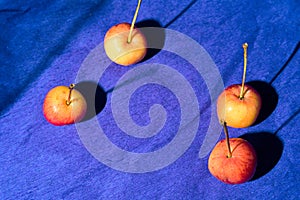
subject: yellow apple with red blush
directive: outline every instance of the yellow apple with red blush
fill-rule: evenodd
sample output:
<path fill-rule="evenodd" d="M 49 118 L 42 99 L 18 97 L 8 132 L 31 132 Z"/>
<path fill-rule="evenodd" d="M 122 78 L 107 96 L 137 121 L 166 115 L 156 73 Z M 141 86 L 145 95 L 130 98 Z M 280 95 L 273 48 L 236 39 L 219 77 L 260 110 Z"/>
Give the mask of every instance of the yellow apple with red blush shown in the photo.
<path fill-rule="evenodd" d="M 131 41 L 128 43 L 128 36 L 130 32 L 130 27 L 131 27 L 129 23 L 122 23 L 115 25 L 108 30 L 105 36 L 104 41 L 104 48 L 107 55 L 112 61 L 120 65 L 126 66 L 131 65 L 137 63 L 142 60 L 145 56 L 147 52 L 147 44 L 146 39 L 143 33 L 139 29 L 135 28 L 133 29 Z"/>
<path fill-rule="evenodd" d="M 250 86 L 245 84 L 246 71 L 247 61 L 247 50 L 248 44 L 244 42 L 243 46 L 244 50 L 244 70 L 243 75 L 242 84 L 235 84 L 228 87 L 219 95 L 217 102 L 217 112 L 220 123 L 226 122 L 227 126 L 235 128 L 245 128 L 250 126 L 254 124 L 259 114 L 261 108 L 262 102 L 260 95 L 254 88 Z"/>
<path fill-rule="evenodd" d="M 43 108 L 43 112 L 44 116 L 48 122 L 54 125 L 59 126 L 66 125 L 78 122 L 83 119 L 86 113 L 87 105 L 86 101 L 84 97 L 78 90 L 74 89 L 75 84 L 71 84 L 69 87 L 65 86 L 58 86 L 51 89 L 47 94 L 44 100 Z"/>
<path fill-rule="evenodd" d="M 114 62 L 120 65 L 127 66 L 140 62 L 145 56 L 147 52 L 147 43 L 145 35 L 137 28 L 134 27 L 138 12 L 141 4 L 141 0 L 139 0 L 133 19 L 131 24 L 127 23 L 120 23 L 111 27 L 106 33 L 104 39 L 104 49 L 108 58 Z"/>
<path fill-rule="evenodd" d="M 220 121 L 226 122 L 228 126 L 236 128 L 243 128 L 251 126 L 256 120 L 259 114 L 261 107 L 262 102 L 259 93 L 252 87 L 248 85 L 244 85 L 244 92 L 242 97 L 240 97 L 240 91 L 242 90 L 242 86 L 240 84 L 236 84 L 228 87 L 219 95 L 217 102 L 217 113 Z"/>

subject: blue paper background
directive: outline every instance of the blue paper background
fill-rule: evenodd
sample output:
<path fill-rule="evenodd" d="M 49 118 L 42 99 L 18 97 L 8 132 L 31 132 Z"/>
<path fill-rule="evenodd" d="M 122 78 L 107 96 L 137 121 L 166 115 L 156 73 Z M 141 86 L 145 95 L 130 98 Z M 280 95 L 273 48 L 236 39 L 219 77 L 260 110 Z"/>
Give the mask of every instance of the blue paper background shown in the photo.
<path fill-rule="evenodd" d="M 243 55 L 241 44 L 249 42 L 247 81 L 255 84 L 261 88 L 268 102 L 263 104 L 269 108 L 266 115 L 260 123 L 246 129 L 229 129 L 232 137 L 238 137 L 242 135 L 254 144 L 261 157 L 260 173 L 253 180 L 241 185 L 225 185 L 211 176 L 207 168 L 207 157 L 199 159 L 198 155 L 209 120 L 209 109 L 201 113 L 201 125 L 194 141 L 188 150 L 175 162 L 161 170 L 140 174 L 125 173 L 110 168 L 98 161 L 88 152 L 79 139 L 74 125 L 59 127 L 49 124 L 43 117 L 42 108 L 44 97 L 50 89 L 58 85 L 68 85 L 74 81 L 81 64 L 90 51 L 103 41 L 105 33 L 111 26 L 124 21 L 131 22 L 137 1 L 98 1 L 94 0 L 50 1 L 0 1 L 0 8 L 0 151 L 0 199 L 297 199 L 299 195 L 299 125 L 300 57 L 299 49 L 300 17 L 300 3 L 296 1 L 187 1 L 143 1 L 137 21 L 152 20 L 164 27 L 184 33 L 202 45 L 215 62 L 222 76 L 225 86 L 240 82 L 242 73 Z M 153 140 L 140 140 L 128 137 L 118 129 L 111 114 L 109 93 L 104 109 L 96 116 L 111 140 L 124 149 L 140 152 L 161 147 L 171 140 L 178 125 L 180 111 L 172 108 L 172 103 L 177 104 L 176 99 L 167 89 L 152 85 L 139 90 L 132 98 L 131 112 L 135 121 L 139 124 L 147 124 L 149 120 L 147 114 L 149 106 L 158 102 L 166 105 L 169 117 L 163 132 Z M 182 68 L 184 61 L 169 53 L 161 51 L 145 62 L 162 63 L 177 69 L 191 82 L 199 101 L 200 110 L 210 106 L 207 89 L 201 77 L 194 73 L 192 67 Z M 121 75 L 138 65 L 126 68 L 113 64 L 98 83 L 106 91 L 112 88 Z"/>

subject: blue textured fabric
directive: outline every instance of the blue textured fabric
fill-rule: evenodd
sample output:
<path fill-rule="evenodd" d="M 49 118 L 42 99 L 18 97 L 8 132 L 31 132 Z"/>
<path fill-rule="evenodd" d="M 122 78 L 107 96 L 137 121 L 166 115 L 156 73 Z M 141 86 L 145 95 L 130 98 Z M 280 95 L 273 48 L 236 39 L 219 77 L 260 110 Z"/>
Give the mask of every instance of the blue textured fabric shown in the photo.
<path fill-rule="evenodd" d="M 137 1 L 98 1 L 94 0 L 50 1 L 15 1 L 1 0 L 0 5 L 0 126 L 0 199 L 298 199 L 300 175 L 299 167 L 300 149 L 298 136 L 300 129 L 300 106 L 299 102 L 300 58 L 299 46 L 300 32 L 300 3 L 296 1 L 205 1 L 143 1 L 137 22 L 148 22 L 183 33 L 201 44 L 212 58 L 219 70 L 225 86 L 241 82 L 243 58 L 242 43 L 249 42 L 247 81 L 258 89 L 263 98 L 263 112 L 255 125 L 245 129 L 229 129 L 231 136 L 247 138 L 258 152 L 258 169 L 252 181 L 239 185 L 227 185 L 214 178 L 209 172 L 207 166 L 208 155 L 202 159 L 198 156 L 210 119 L 210 102 L 206 85 L 190 64 L 183 59 L 164 51 L 155 52 L 145 63 L 161 63 L 172 67 L 180 72 L 191 84 L 199 101 L 201 113 L 198 132 L 188 150 L 173 163 L 160 170 L 140 174 L 117 171 L 101 163 L 88 152 L 77 133 L 75 125 L 57 127 L 48 123 L 43 116 L 42 109 L 44 97 L 50 89 L 58 85 L 68 85 L 73 82 L 82 63 L 91 50 L 103 41 L 106 31 L 112 26 L 121 22 L 131 22 Z M 151 105 L 159 103 L 166 108 L 168 117 L 164 127 L 158 135 L 148 139 L 140 139 L 129 136 L 120 130 L 114 121 L 110 101 L 111 93 L 98 105 L 97 118 L 108 138 L 120 147 L 128 151 L 139 152 L 155 151 L 171 141 L 175 134 L 180 122 L 180 112 L 176 98 L 167 88 L 154 84 L 142 86 L 132 97 L 129 109 L 133 119 L 139 125 L 149 124 L 148 112 Z M 113 88 L 120 77 L 138 65 L 123 67 L 112 64 L 99 81 L 99 90 L 107 92 Z M 93 83 L 88 82 L 81 85 L 83 89 Z"/>

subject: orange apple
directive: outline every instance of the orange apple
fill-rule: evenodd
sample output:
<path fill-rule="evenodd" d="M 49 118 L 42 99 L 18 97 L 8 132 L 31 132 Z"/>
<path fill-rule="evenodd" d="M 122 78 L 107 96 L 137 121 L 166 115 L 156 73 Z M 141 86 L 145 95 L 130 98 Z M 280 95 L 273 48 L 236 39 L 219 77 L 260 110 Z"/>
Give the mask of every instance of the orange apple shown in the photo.
<path fill-rule="evenodd" d="M 81 121 L 85 115 L 87 108 L 87 104 L 85 99 L 81 93 L 78 90 L 74 89 L 75 84 L 71 84 L 70 87 L 64 86 L 58 86 L 50 90 L 47 94 L 44 100 L 43 109 L 43 113 L 47 121 L 53 124 L 58 126 L 70 124 Z"/>
<path fill-rule="evenodd" d="M 225 140 L 219 141 L 212 151 L 209 157 L 208 164 L 208 168 L 211 174 L 219 180 L 225 183 L 230 184 L 239 184 L 244 183 L 251 179 L 255 173 L 257 162 L 257 158 L 256 153 L 254 149 L 250 143 L 243 139 L 239 138 L 230 138 L 229 141 L 231 152 L 229 156 L 228 151 L 228 147 Z"/>
<path fill-rule="evenodd" d="M 225 122 L 228 126 L 236 128 L 243 128 L 251 126 L 255 121 L 258 116 L 259 112 L 261 108 L 261 98 L 258 92 L 252 87 L 248 85 L 244 85 L 244 91 L 242 97 L 241 95 L 242 85 L 236 84 L 228 87 L 219 95 L 217 102 L 217 112 L 220 122 Z"/>
<path fill-rule="evenodd" d="M 142 60 L 145 56 L 147 51 L 147 44 L 146 39 L 143 33 L 138 29 L 134 28 L 132 32 L 132 37 L 130 42 L 128 42 L 128 38 L 130 31 L 131 25 L 128 23 L 121 23 L 116 25 L 115 25 L 108 30 L 105 36 L 104 41 L 104 48 L 107 55 L 112 61 L 120 65 L 126 66 L 137 63 Z"/>

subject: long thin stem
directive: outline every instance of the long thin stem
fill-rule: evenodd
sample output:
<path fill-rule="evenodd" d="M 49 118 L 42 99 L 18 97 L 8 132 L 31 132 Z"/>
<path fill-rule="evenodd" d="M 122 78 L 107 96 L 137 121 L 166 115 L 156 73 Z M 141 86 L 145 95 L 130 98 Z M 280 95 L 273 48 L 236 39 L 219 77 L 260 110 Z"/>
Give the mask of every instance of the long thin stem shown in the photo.
<path fill-rule="evenodd" d="M 232 156 L 232 154 L 230 146 L 229 137 L 228 130 L 226 122 L 225 122 L 222 124 L 224 129 L 225 134 L 226 144 L 228 149 L 228 153 L 227 158 L 231 158 Z"/>
<path fill-rule="evenodd" d="M 243 44 L 244 54 L 244 68 L 243 73 L 242 86 L 239 98 L 242 99 L 244 98 L 244 88 L 246 76 L 247 59 L 247 50 L 248 44 L 246 43 Z"/>
<path fill-rule="evenodd" d="M 127 43 L 130 43 L 132 38 L 132 34 L 134 27 L 137 17 L 141 2 L 141 0 L 138 0 L 138 4 L 136 10 L 131 24 L 130 31 L 128 36 Z"/>
<path fill-rule="evenodd" d="M 67 101 L 66 99 L 66 104 L 69 105 L 71 104 L 71 95 L 73 88 L 74 90 L 75 84 L 70 84 L 69 89 L 69 93 Z"/>

